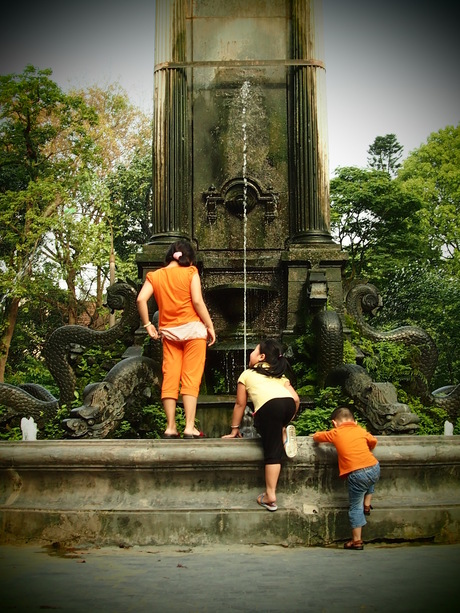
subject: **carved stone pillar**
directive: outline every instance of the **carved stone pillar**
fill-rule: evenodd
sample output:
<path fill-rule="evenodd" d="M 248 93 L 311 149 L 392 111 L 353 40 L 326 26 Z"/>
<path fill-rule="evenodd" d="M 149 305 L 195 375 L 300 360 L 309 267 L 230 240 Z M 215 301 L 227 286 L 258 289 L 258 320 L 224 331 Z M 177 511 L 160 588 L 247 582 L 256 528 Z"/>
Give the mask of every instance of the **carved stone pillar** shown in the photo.
<path fill-rule="evenodd" d="M 300 244 L 331 243 L 330 227 L 326 108 L 325 97 L 325 67 L 322 60 L 321 25 L 316 23 L 321 19 L 321 1 L 292 0 L 292 28 L 291 53 L 293 61 L 291 72 L 289 92 L 290 96 L 291 135 L 290 178 L 291 183 L 290 242 Z"/>
<path fill-rule="evenodd" d="M 189 137 L 188 116 L 187 76 L 184 64 L 186 56 L 186 8 L 187 0 L 162 0 L 156 2 L 155 41 L 154 110 L 153 143 L 153 232 L 151 243 L 170 243 L 180 237 L 190 237 L 191 199 L 188 158 Z"/>

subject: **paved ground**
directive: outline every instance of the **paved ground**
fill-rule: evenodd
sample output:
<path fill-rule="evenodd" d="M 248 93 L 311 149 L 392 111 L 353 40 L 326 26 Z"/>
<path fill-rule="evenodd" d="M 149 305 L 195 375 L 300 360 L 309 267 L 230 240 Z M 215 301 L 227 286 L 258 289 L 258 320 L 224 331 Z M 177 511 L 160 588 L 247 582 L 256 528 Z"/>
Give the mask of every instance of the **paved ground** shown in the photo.
<path fill-rule="evenodd" d="M 284 613 L 305 612 L 334 613 L 360 612 L 405 613 L 448 613 L 459 610 L 460 590 L 460 545 L 367 545 L 363 551 L 348 551 L 338 548 L 286 548 L 274 546 L 217 546 L 210 547 L 149 547 L 54 550 L 37 546 L 0 546 L 0 608 L 1 612 L 50 610 L 94 613 L 159 612 L 163 613 L 248 612 Z"/>

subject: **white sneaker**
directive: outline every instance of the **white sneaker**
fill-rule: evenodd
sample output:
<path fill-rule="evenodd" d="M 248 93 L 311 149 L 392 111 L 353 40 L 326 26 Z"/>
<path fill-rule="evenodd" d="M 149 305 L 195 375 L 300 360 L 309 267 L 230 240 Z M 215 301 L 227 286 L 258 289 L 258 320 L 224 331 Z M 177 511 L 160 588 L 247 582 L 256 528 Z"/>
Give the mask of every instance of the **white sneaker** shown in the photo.
<path fill-rule="evenodd" d="M 287 438 L 284 444 L 287 457 L 292 458 L 297 455 L 297 446 L 295 426 L 291 424 L 286 427 L 286 434 Z"/>

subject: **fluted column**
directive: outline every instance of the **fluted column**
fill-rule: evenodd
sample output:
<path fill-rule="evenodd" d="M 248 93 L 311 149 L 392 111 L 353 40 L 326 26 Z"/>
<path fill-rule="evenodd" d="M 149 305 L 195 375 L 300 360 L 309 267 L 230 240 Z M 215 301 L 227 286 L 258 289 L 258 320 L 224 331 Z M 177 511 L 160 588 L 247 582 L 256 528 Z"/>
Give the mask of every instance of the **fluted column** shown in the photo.
<path fill-rule="evenodd" d="M 325 84 L 325 68 L 322 58 L 322 0 L 292 0 L 292 57 L 294 65 L 292 69 L 290 83 L 290 104 L 289 108 L 291 132 L 290 161 L 291 193 L 290 222 L 290 239 L 292 243 L 310 244 L 315 243 L 330 243 L 332 239 L 330 233 L 329 189 Z"/>
<path fill-rule="evenodd" d="M 186 0 L 156 0 L 155 40 L 154 109 L 153 144 L 153 235 L 151 239 L 153 243 L 168 243 L 181 237 L 191 237 L 191 194 L 189 174 L 188 153 L 189 142 L 187 113 L 187 77 L 184 65 L 186 54 Z"/>

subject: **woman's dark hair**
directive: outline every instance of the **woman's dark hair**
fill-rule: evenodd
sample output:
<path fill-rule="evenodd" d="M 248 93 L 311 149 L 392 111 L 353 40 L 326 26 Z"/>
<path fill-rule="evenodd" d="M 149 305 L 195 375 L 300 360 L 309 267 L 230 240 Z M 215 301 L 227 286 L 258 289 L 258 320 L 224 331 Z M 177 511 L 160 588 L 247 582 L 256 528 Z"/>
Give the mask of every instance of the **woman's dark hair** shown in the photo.
<path fill-rule="evenodd" d="M 273 377 L 280 378 L 285 374 L 290 381 L 291 385 L 295 386 L 296 377 L 287 359 L 283 354 L 283 348 L 280 342 L 273 339 L 266 339 L 259 342 L 260 354 L 265 354 L 265 361 L 269 366 L 268 368 L 261 363 L 254 366 L 253 369 L 264 375 Z"/>
<path fill-rule="evenodd" d="M 194 247 L 188 240 L 184 239 L 179 239 L 170 246 L 166 254 L 165 259 L 165 263 L 168 264 L 172 261 L 177 261 L 180 266 L 186 266 L 194 265 L 196 257 Z M 174 257 L 174 255 L 179 253 L 182 255 Z"/>

